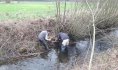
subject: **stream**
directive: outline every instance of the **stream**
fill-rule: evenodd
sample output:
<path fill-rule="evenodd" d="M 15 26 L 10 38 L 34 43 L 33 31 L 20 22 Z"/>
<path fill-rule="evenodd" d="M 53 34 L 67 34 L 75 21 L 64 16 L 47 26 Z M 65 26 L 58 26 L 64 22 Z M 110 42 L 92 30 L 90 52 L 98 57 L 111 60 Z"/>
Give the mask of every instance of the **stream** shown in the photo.
<path fill-rule="evenodd" d="M 69 47 L 68 49 L 68 53 L 65 53 L 65 54 L 57 52 L 55 49 L 50 49 L 52 50 L 47 53 L 46 52 L 41 54 L 41 55 L 36 57 L 30 58 L 28 58 L 24 60 L 22 60 L 12 64 L 2 65 L 0 66 L 0 70 L 69 70 L 73 69 L 73 67 L 77 64 L 82 64 L 88 50 L 89 52 L 91 44 L 91 43 L 89 39 L 84 39 L 86 40 L 81 40 L 77 42 L 76 46 L 72 47 Z M 101 38 L 100 40 L 96 41 L 96 45 L 95 52 L 99 53 L 106 50 L 110 48 L 112 48 L 112 44 L 110 43 L 114 42 L 112 43 L 117 43 L 117 41 L 115 39 L 117 39 L 118 35 L 118 30 L 113 30 L 115 31 L 110 32 L 108 35 L 112 37 L 116 37 L 115 38 L 114 41 L 110 42 L 112 41 L 109 41 L 107 37 Z M 87 55 L 89 55 L 88 53 Z"/>

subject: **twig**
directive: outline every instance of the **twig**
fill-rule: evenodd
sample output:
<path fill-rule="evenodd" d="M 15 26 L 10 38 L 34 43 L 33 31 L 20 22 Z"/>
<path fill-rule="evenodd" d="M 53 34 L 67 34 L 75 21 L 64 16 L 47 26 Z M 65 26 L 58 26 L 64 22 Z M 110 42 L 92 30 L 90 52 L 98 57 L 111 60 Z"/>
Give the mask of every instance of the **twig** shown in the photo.
<path fill-rule="evenodd" d="M 88 2 L 88 0 L 86 0 L 87 6 L 88 4 L 89 9 L 91 12 L 92 16 L 92 20 L 93 32 L 93 37 L 92 46 L 91 57 L 90 58 L 88 70 L 91 70 L 92 66 L 92 62 L 94 53 L 95 43 L 95 14 L 92 10 Z"/>
<path fill-rule="evenodd" d="M 64 9 L 63 20 L 63 25 L 65 23 L 65 19 L 67 18 L 65 18 L 66 10 L 66 0 L 65 1 Z"/>

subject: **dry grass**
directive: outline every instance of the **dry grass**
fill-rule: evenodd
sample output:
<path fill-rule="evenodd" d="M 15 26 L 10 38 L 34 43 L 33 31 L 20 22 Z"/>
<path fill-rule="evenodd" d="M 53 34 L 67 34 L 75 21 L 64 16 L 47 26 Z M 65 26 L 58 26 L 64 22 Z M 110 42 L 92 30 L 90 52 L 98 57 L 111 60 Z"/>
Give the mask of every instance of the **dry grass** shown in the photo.
<path fill-rule="evenodd" d="M 93 20 L 92 17 L 91 11 L 88 9 L 79 9 L 78 11 L 77 7 L 74 11 L 71 11 L 67 12 L 67 10 L 64 17 L 64 15 L 60 16 L 60 11 L 58 11 L 57 18 L 57 20 L 47 19 L 42 19 L 31 21 L 23 21 L 11 22 L 13 21 L 4 22 L 0 23 L 0 56 L 3 57 L 9 57 L 19 55 L 23 55 L 19 52 L 23 49 L 21 48 L 25 48 L 26 50 L 27 51 L 23 50 L 27 53 L 31 53 L 36 52 L 37 41 L 37 37 L 39 32 L 44 29 L 50 28 L 56 33 L 60 32 L 58 31 L 63 31 L 69 33 L 70 37 L 76 40 L 78 40 L 78 38 L 82 38 L 87 36 L 91 36 L 93 32 L 92 23 Z M 94 13 L 96 11 L 95 15 L 95 23 L 94 21 L 96 28 L 96 35 L 98 35 L 100 33 L 104 35 L 105 37 L 106 33 L 104 32 L 112 30 L 114 27 L 118 27 L 118 8 L 117 0 L 108 0 L 108 3 L 106 0 L 105 2 L 101 0 L 99 3 L 100 3 L 97 9 L 97 11 L 96 8 L 92 9 Z M 117 68 L 118 48 L 114 47 L 116 48 L 110 49 L 108 51 L 100 53 L 100 54 L 95 53 L 94 56 L 92 70 L 117 70 L 118 68 Z M 74 70 L 82 69 L 83 67 L 83 70 L 87 70 L 88 68 L 89 61 L 86 61 L 83 65 L 75 66 Z M 113 40 L 116 38 L 109 37 L 109 38 L 113 38 L 111 40 Z M 97 6 L 97 3 L 96 4 Z M 55 24 L 56 23 L 58 24 Z"/>
<path fill-rule="evenodd" d="M 40 31 L 47 28 L 48 27 L 46 26 L 51 27 L 53 23 L 54 23 L 52 19 L 37 19 L 39 20 L 28 21 L 30 20 L 26 21 L 12 22 L 11 23 L 9 22 L 0 23 L 0 47 L 1 45 L 0 50 L 1 54 L 0 55 L 2 59 L 2 57 L 6 57 L 6 58 L 15 56 L 22 55 L 21 53 L 25 53 L 25 54 L 29 53 L 33 53 L 38 51 L 37 50 L 36 48 L 40 47 L 36 44 L 38 44 L 38 39 L 37 37 Z"/>
<path fill-rule="evenodd" d="M 112 70 L 114 69 L 110 63 L 107 67 L 107 63 L 106 65 L 105 63 L 106 67 L 101 67 L 97 66 L 99 62 L 102 63 L 104 59 L 101 58 L 103 57 L 103 58 L 108 57 L 105 59 L 108 59 L 105 61 L 110 60 L 114 60 L 109 58 L 111 57 L 109 57 L 106 53 L 108 52 L 106 52 L 101 55 L 102 57 L 96 57 L 99 58 L 99 59 L 95 61 L 93 58 L 93 54 L 95 56 L 94 50 L 95 35 L 102 34 L 104 35 L 102 36 L 105 36 L 107 31 L 111 31 L 114 27 L 118 27 L 118 7 L 117 9 L 118 5 L 117 3 L 118 1 L 116 0 L 98 0 L 95 4 L 95 8 L 92 8 L 90 4 L 89 3 L 91 2 L 88 2 L 88 9 L 83 9 L 79 10 L 76 8 L 75 10 L 77 11 L 71 11 L 71 13 L 66 13 L 65 17 L 64 18 L 60 16 L 60 13 L 58 15 L 57 21 L 58 20 L 60 20 L 57 25 L 60 27 L 56 29 L 59 31 L 63 31 L 68 33 L 72 35 L 71 36 L 75 39 L 78 40 L 78 38 L 80 38 L 84 37 L 89 36 L 91 37 L 93 34 L 93 37 L 91 38 L 93 41 L 92 51 L 90 61 L 86 62 L 88 63 L 83 64 L 83 70 L 88 70 L 86 69 L 91 70 Z M 81 70 L 82 68 L 81 68 L 82 66 L 80 66 L 80 68 L 76 66 L 75 69 L 76 70 L 80 69 Z M 117 68 L 117 63 L 112 64 L 114 65 L 113 66 Z M 63 23 L 63 19 L 66 19 L 65 23 L 64 21 Z M 93 24 L 95 25 L 93 28 Z M 61 11 L 58 11 L 59 13 Z M 93 33 L 97 32 L 96 33 L 96 34 Z M 90 0 L 85 0 L 88 1 Z M 95 65 L 96 62 L 96 67 Z M 115 59 L 114 63 L 115 61 L 116 61 Z M 88 66 L 89 64 L 89 68 Z M 59 18 L 61 19 L 58 19 Z M 108 29 L 110 30 L 107 30 Z M 105 54 L 105 57 L 104 56 Z M 109 67 L 110 66 L 112 67 Z"/>
<path fill-rule="evenodd" d="M 75 8 L 75 10 L 72 10 L 68 12 L 67 10 L 64 19 L 63 16 L 59 16 L 61 15 L 59 14 L 58 13 L 58 18 L 57 18 L 58 20 L 58 25 L 57 23 L 58 27 L 57 30 L 59 31 L 63 31 L 68 33 L 72 35 L 73 37 L 77 39 L 83 37 L 89 36 L 93 33 L 92 24 L 93 19 L 92 18 L 92 13 L 93 12 L 95 20 L 94 19 L 95 23 L 94 21 L 96 28 L 96 32 L 97 30 L 96 34 L 98 34 L 100 32 L 102 33 L 106 31 L 105 29 L 108 29 L 113 28 L 118 26 L 118 7 L 117 9 L 118 5 L 116 4 L 117 2 L 117 0 L 112 0 L 114 1 L 110 0 L 105 1 L 103 0 L 99 0 L 99 1 L 92 3 L 95 4 L 94 9 L 92 4 L 92 6 L 90 4 L 91 9 L 92 7 L 92 12 L 91 11 L 90 9 L 89 11 L 89 7 L 85 9 L 86 8 Z M 64 20 L 65 18 L 65 22 L 63 22 L 63 18 Z M 103 32 L 100 31 L 104 30 L 103 31 Z M 77 4 L 76 6 L 78 6 Z M 63 15 L 63 13 L 61 14 Z M 59 20 L 60 19 L 58 19 L 59 18 L 61 19 Z"/>
<path fill-rule="evenodd" d="M 115 46 L 114 48 L 110 49 L 109 49 L 106 51 L 99 53 L 95 53 L 94 56 L 93 61 L 93 65 L 91 70 L 117 70 L 118 68 L 118 47 Z M 86 60 L 86 62 L 82 64 L 77 65 L 74 67 L 75 68 L 71 70 L 87 70 L 88 68 L 88 64 L 89 60 Z M 89 58 L 88 57 L 88 59 L 89 59 Z"/>

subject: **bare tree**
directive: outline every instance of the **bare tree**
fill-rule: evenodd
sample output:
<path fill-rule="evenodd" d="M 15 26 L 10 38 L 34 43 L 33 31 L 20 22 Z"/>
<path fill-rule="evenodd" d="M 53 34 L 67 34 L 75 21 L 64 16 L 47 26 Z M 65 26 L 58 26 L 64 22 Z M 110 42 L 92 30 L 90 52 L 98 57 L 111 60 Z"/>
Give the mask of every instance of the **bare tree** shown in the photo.
<path fill-rule="evenodd" d="M 6 3 L 11 3 L 12 0 L 5 0 Z"/>

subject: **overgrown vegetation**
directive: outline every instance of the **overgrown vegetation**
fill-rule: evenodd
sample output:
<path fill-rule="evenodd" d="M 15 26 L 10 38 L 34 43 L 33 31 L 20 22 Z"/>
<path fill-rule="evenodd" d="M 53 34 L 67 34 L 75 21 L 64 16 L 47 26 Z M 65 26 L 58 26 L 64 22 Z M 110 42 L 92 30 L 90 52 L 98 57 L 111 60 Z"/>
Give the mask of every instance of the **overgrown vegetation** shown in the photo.
<path fill-rule="evenodd" d="M 95 5 L 93 9 L 93 4 L 92 6 L 90 2 L 89 5 L 92 8 L 92 12 L 91 11 L 90 9 L 89 11 L 89 7 L 87 7 L 88 9 L 83 8 L 79 9 L 78 10 L 78 5 L 80 4 L 76 4 L 76 6 L 75 10 L 71 10 L 70 12 L 65 11 L 66 13 L 64 18 L 59 16 L 61 15 L 59 14 L 58 13 L 58 18 L 60 18 L 60 21 L 58 23 L 59 29 L 56 29 L 60 31 L 61 30 L 69 33 L 70 34 L 75 35 L 73 36 L 77 38 L 76 39 L 83 37 L 89 36 L 91 35 L 93 30 L 92 27 L 92 20 L 93 22 L 92 16 L 93 14 L 92 13 L 93 11 L 95 20 L 95 23 L 94 21 L 96 28 L 96 36 L 99 33 L 105 34 L 103 33 L 107 31 L 108 28 L 110 31 L 110 28 L 114 28 L 118 26 L 118 22 L 117 24 L 118 20 L 117 21 L 118 17 L 118 7 L 117 9 L 118 5 L 116 3 L 117 1 L 116 0 L 110 1 L 112 0 L 103 1 L 105 0 L 100 0 L 95 3 L 92 3 Z M 65 19 L 65 22 L 63 22 L 63 19 Z"/>
<path fill-rule="evenodd" d="M 22 55 L 23 54 L 35 53 L 39 52 L 39 53 L 41 52 L 38 50 L 36 49 L 40 47 L 36 44 L 38 44 L 38 39 L 37 37 L 40 31 L 48 27 L 48 28 L 52 28 L 54 23 L 53 19 L 39 19 L 41 20 L 28 21 L 12 22 L 0 23 L 0 58 L 9 58 Z"/>
<path fill-rule="evenodd" d="M 84 37 L 89 36 L 89 37 L 91 40 L 92 41 L 91 54 L 88 66 L 87 67 L 88 70 L 92 70 L 93 67 L 92 66 L 94 58 L 93 59 L 95 52 L 94 54 L 95 45 L 95 41 L 97 41 L 96 37 L 95 36 L 99 34 L 102 34 L 104 38 L 105 35 L 106 37 L 106 33 L 109 33 L 107 32 L 112 31 L 112 28 L 118 27 L 117 25 L 118 25 L 117 21 L 118 17 L 118 7 L 117 9 L 118 5 L 116 4 L 118 1 L 116 0 L 99 0 L 96 2 L 92 2 L 96 5 L 95 8 L 91 7 L 91 2 L 88 1 L 90 0 L 87 0 L 85 1 L 88 6 L 88 9 L 82 9 L 80 10 L 76 8 L 75 9 L 73 12 L 72 10 L 70 14 L 69 12 L 69 17 L 67 13 L 65 14 L 66 11 L 64 11 L 63 17 L 61 17 L 59 11 L 60 13 L 60 9 L 59 6 L 57 10 L 58 16 L 57 20 L 59 28 L 56 29 L 59 31 L 63 31 L 68 33 L 71 34 L 72 37 L 77 40 L 80 38 Z M 57 0 L 57 5 L 60 6 L 60 2 L 58 1 Z M 65 10 L 66 8 L 66 0 L 65 1 Z M 110 38 L 109 36 L 108 38 Z M 111 40 L 113 40 L 112 38 Z M 76 6 L 77 8 L 77 5 Z"/>
<path fill-rule="evenodd" d="M 13 19 L 11 20 L 15 19 L 18 21 L 12 22 L 13 21 L 9 22 L 10 21 L 2 22 L 0 24 L 0 56 L 4 58 L 5 57 L 10 57 L 18 55 L 22 55 L 20 51 L 21 51 L 25 48 L 27 50 L 24 50 L 26 54 L 28 53 L 37 52 L 36 48 L 35 48 L 37 45 L 37 36 L 40 31 L 44 29 L 51 28 L 55 33 L 56 35 L 59 31 L 63 31 L 69 33 L 70 37 L 75 40 L 79 40 L 81 38 L 89 37 L 90 39 L 94 39 L 92 38 L 93 30 L 93 25 L 92 25 L 94 22 L 96 34 L 94 35 L 102 35 L 102 37 L 96 39 L 96 41 L 103 37 L 105 37 L 108 39 L 113 40 L 115 39 L 110 36 L 105 35 L 113 29 L 118 27 L 118 1 L 116 0 L 99 0 L 96 2 L 88 2 L 88 6 L 86 2 L 80 3 L 76 2 L 71 4 L 68 2 L 62 3 L 59 1 L 58 1 L 55 3 L 49 2 L 51 3 L 36 3 L 32 5 L 28 3 L 26 4 L 0 4 L 0 15 L 2 15 L 0 18 L 2 20 Z M 41 16 L 51 16 L 55 16 L 54 19 L 47 18 L 45 19 L 36 19 L 39 18 Z M 104 56 L 104 59 L 106 55 L 107 57 L 107 54 L 106 53 L 102 58 L 102 53 L 100 55 L 101 57 L 97 56 L 102 59 L 100 59 L 101 63 Z M 88 66 L 85 63 L 85 70 L 86 70 Z M 97 70 L 98 69 L 93 66 L 92 68 Z M 30 20 L 30 19 L 34 19 L 33 18 L 38 20 Z M 95 62 L 100 62 L 98 61 L 93 62 L 96 64 L 96 63 Z M 94 60 L 98 59 L 96 58 L 94 58 Z M 26 19 L 29 19 L 29 20 L 26 21 Z M 111 54 L 108 52 L 107 52 L 107 53 Z"/>

